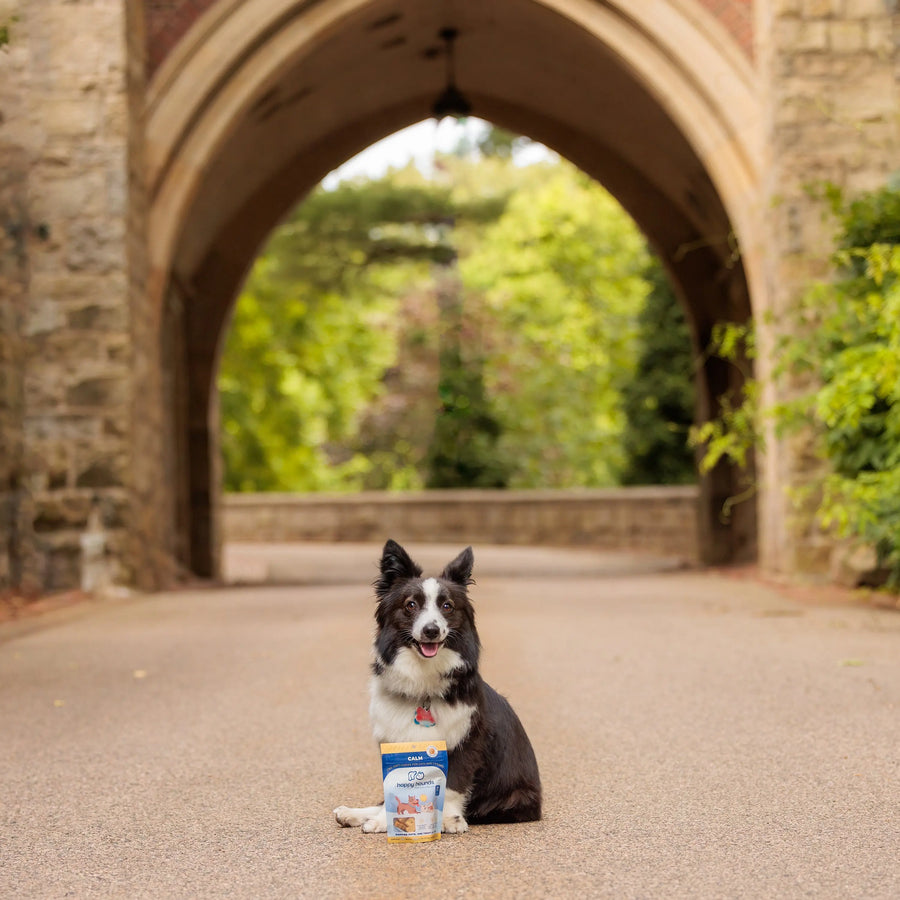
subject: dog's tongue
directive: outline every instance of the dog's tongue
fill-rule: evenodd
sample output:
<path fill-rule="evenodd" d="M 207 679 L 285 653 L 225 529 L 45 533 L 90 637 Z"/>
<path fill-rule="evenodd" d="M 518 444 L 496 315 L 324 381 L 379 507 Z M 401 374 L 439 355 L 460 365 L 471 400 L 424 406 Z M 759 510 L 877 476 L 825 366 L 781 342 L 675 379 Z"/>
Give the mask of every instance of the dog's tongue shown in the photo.
<path fill-rule="evenodd" d="M 436 655 L 440 646 L 438 643 L 420 643 L 420 648 L 423 656 L 430 658 Z"/>

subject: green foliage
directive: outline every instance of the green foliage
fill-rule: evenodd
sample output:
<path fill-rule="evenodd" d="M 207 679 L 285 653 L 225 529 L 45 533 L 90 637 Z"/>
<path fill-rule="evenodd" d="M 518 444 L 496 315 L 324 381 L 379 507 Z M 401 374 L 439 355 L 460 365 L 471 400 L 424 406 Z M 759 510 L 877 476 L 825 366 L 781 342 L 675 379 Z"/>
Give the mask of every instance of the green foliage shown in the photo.
<path fill-rule="evenodd" d="M 874 547 L 894 589 L 900 586 L 900 189 L 888 187 L 844 204 L 837 190 L 827 192 L 840 221 L 838 248 L 833 257 L 835 280 L 812 286 L 797 306 L 792 338 L 779 348 L 780 364 L 777 375 L 790 377 L 798 387 L 807 386 L 795 399 L 765 413 L 773 416 L 782 433 L 813 426 L 827 471 L 818 508 L 819 520 L 839 537 L 854 539 Z M 704 466 L 713 464 L 718 453 L 738 461 L 757 435 L 759 386 L 751 381 L 747 402 L 700 429 L 699 438 L 708 440 Z M 736 344 L 720 344 L 721 355 Z"/>
<path fill-rule="evenodd" d="M 722 459 L 743 469 L 747 465 L 751 448 L 762 443 L 759 421 L 760 385 L 745 366 L 757 356 L 754 323 L 719 322 L 713 328 L 708 353 L 727 361 L 741 370 L 743 381 L 741 391 L 731 391 L 717 398 L 720 412 L 716 418 L 691 427 L 689 434 L 689 445 L 704 447 L 699 466 L 701 473 L 709 473 Z"/>
<path fill-rule="evenodd" d="M 331 192 L 317 190 L 275 234 L 254 268 L 236 308 L 219 369 L 225 485 L 227 490 L 350 490 L 359 488 L 371 464 L 363 453 L 346 453 L 357 432 L 360 412 L 379 395 L 383 373 L 396 360 L 399 286 L 423 275 L 430 261 L 448 259 L 448 250 L 436 227 L 453 213 L 447 190 L 436 187 L 392 186 L 387 180 L 360 185 L 346 184 Z"/>
<path fill-rule="evenodd" d="M 615 483 L 625 462 L 621 439 L 624 422 L 620 394 L 634 369 L 638 314 L 649 289 L 642 275 L 649 261 L 646 245 L 633 223 L 605 190 L 566 162 L 540 168 L 540 176 L 512 196 L 506 211 L 461 264 L 464 282 L 471 293 L 484 298 L 482 330 L 486 346 L 484 379 L 502 430 L 497 449 L 511 467 L 510 487 L 609 485 Z"/>
<path fill-rule="evenodd" d="M 795 374 L 818 370 L 822 384 L 801 402 L 788 405 L 779 413 L 786 426 L 794 426 L 810 413 L 820 427 L 822 455 L 830 463 L 819 511 L 824 526 L 833 528 L 839 536 L 854 538 L 875 547 L 880 564 L 889 570 L 891 585 L 900 588 L 900 189 L 888 187 L 862 196 L 847 205 L 836 204 L 840 222 L 839 248 L 833 259 L 838 276 L 832 284 L 817 286 L 807 294 L 799 310 L 806 337 L 786 350 L 786 363 Z"/>
<path fill-rule="evenodd" d="M 491 403 L 486 393 L 483 373 L 484 363 L 477 345 L 473 347 L 465 341 L 464 310 L 462 299 L 462 285 L 453 272 L 446 272 L 441 279 L 438 303 L 441 314 L 441 339 L 438 390 L 440 404 L 426 462 L 427 469 L 426 484 L 428 488 L 455 488 L 460 487 L 501 488 L 506 486 L 509 474 L 497 446 L 503 428 L 493 413 Z"/>
<path fill-rule="evenodd" d="M 647 294 L 649 257 L 642 235 L 609 194 L 565 162 L 518 166 L 512 157 L 517 144 L 496 130 L 475 157 L 439 156 L 430 183 L 410 168 L 375 181 L 344 182 L 334 191 L 316 190 L 272 236 L 238 301 L 221 362 L 220 383 L 225 481 L 228 490 L 311 490 L 407 489 L 428 486 L 534 487 L 614 484 L 625 467 L 623 391 L 637 379 L 653 379 L 651 362 L 638 369 L 639 317 Z M 670 406 L 691 376 L 686 354 L 683 374 L 645 388 L 645 394 L 656 392 L 673 448 L 679 438 Z M 677 304 L 662 295 L 652 318 L 655 338 L 673 337 Z M 658 455 L 678 460 L 684 446 L 670 452 L 668 443 Z M 669 375 L 683 364 L 665 359 Z M 653 275 L 662 291 L 661 270 Z"/>
<path fill-rule="evenodd" d="M 393 302 L 361 291 L 351 298 L 315 291 L 299 281 L 285 282 L 268 256 L 256 264 L 250 285 L 237 306 L 220 369 L 219 384 L 223 425 L 222 440 L 226 490 L 335 490 L 355 487 L 355 478 L 367 469 L 364 457 L 357 455 L 331 466 L 327 446 L 344 442 L 353 433 L 357 411 L 377 394 L 380 375 L 393 358 L 393 343 L 381 333 L 394 311 Z"/>
<path fill-rule="evenodd" d="M 623 484 L 686 484 L 696 481 L 696 464 L 687 438 L 694 419 L 694 395 L 692 345 L 687 321 L 658 260 L 653 257 L 644 276 L 652 288 L 638 319 L 638 338 L 639 354 L 634 375 L 623 387 L 622 398 L 627 425 L 622 438 L 627 464 L 621 480 Z"/>
<path fill-rule="evenodd" d="M 426 463 L 428 488 L 501 488 L 507 485 L 509 474 L 497 449 L 497 443 L 503 429 L 493 414 L 485 389 L 482 369 L 477 360 L 465 360 L 455 347 L 441 352 L 441 376 L 438 388 L 441 406 L 436 419 L 434 432 Z"/>
<path fill-rule="evenodd" d="M 0 49 L 6 48 L 10 41 L 10 24 L 18 21 L 18 17 L 14 16 L 8 21 L 0 25 Z"/>
<path fill-rule="evenodd" d="M 504 159 L 512 159 L 516 152 L 531 143 L 529 138 L 525 137 L 495 126 L 491 126 L 486 129 L 476 142 L 476 148 L 485 157 L 498 157 Z"/>

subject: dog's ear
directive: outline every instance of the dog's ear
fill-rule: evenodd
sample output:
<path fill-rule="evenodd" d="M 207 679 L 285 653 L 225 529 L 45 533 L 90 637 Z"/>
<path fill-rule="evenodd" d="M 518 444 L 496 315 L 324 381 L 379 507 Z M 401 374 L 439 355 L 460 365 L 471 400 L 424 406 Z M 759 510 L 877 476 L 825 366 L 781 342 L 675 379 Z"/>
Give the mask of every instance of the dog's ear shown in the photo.
<path fill-rule="evenodd" d="M 474 582 L 471 576 L 474 563 L 474 554 L 471 546 L 460 553 L 454 560 L 447 564 L 441 577 L 464 587 Z"/>
<path fill-rule="evenodd" d="M 401 545 L 392 540 L 388 540 L 384 547 L 380 564 L 381 575 L 374 583 L 376 595 L 379 599 L 383 598 L 397 581 L 410 579 L 421 576 L 423 570 L 410 557 Z"/>

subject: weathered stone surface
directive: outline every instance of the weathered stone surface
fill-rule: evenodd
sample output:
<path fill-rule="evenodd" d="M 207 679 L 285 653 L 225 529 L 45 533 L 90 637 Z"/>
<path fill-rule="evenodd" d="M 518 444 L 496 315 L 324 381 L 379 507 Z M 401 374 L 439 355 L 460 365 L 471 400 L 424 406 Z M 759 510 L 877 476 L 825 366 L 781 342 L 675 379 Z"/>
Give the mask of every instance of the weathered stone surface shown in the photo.
<path fill-rule="evenodd" d="M 0 57 L 0 586 L 43 588 L 76 585 L 85 503 L 98 503 L 114 576 L 153 587 L 175 571 L 175 559 L 187 560 L 189 500 L 203 498 L 193 537 L 215 570 L 217 465 L 209 405 L 190 402 L 214 371 L 213 350 L 218 334 L 203 315 L 189 315 L 206 296 L 189 271 L 156 290 L 173 272 L 147 270 L 148 197 L 145 128 L 149 97 L 146 80 L 215 0 L 6 0 L 0 11 L 18 15 L 11 44 Z M 826 273 L 830 230 L 807 189 L 810 182 L 833 182 L 850 193 L 881 185 L 900 160 L 900 12 L 882 0 L 684 0 L 677 11 L 727 43 L 760 104 L 759 120 L 740 123 L 752 136 L 744 145 L 764 163 L 740 206 L 759 206 L 761 223 L 741 240 L 748 273 L 754 253 L 761 258 L 751 300 L 771 343 L 784 332 L 772 331 L 810 279 Z M 802 446 L 785 445 L 770 434 L 771 461 L 762 466 L 764 505 L 760 528 L 766 565 L 780 570 L 824 566 L 828 544 L 784 498 L 783 488 L 810 477 Z M 629 505 L 611 501 L 601 508 L 570 500 L 551 506 L 517 505 L 516 528 L 536 539 L 657 541 L 677 530 L 684 512 L 663 503 L 639 521 Z M 483 520 L 474 523 L 469 504 L 421 502 L 415 510 L 424 532 L 478 528 L 495 535 L 507 524 L 506 511 L 482 508 Z M 384 505 L 366 501 L 351 522 L 338 508 L 317 512 L 321 531 L 359 538 L 384 525 Z M 179 495 L 191 467 L 204 467 L 202 483 Z M 712 161 L 723 147 L 705 133 L 696 138 Z M 258 532 L 278 531 L 277 515 L 259 513 Z M 759 366 L 772 400 L 785 388 L 768 378 L 765 359 Z M 245 125 L 238 112 L 217 124 L 225 132 Z M 710 100 L 724 83 L 718 71 L 709 73 Z M 186 455 L 189 422 L 203 439 Z M 173 158 L 173 170 L 202 164 L 188 156 Z M 665 188 L 678 195 L 685 187 L 673 181 Z M 659 4 L 658 12 L 671 14 L 675 5 Z M 162 307 L 147 300 L 165 295 Z"/>
<path fill-rule="evenodd" d="M 123 330 L 126 324 L 124 311 L 119 306 L 110 304 L 102 305 L 94 303 L 83 306 L 76 306 L 69 309 L 66 315 L 66 324 L 72 329 L 90 331 L 108 331 L 119 332 Z"/>
<path fill-rule="evenodd" d="M 771 161 L 766 187 L 776 214 L 767 217 L 772 311 L 783 314 L 802 295 L 812 278 L 825 277 L 832 244 L 821 205 L 807 188 L 831 183 L 849 194 L 882 186 L 900 160 L 900 78 L 898 46 L 900 19 L 895 6 L 875 0 L 802 0 L 801 5 L 789 1 L 772 5 L 773 27 L 764 37 L 760 90 L 766 101 L 770 125 L 766 140 Z M 764 468 L 776 489 L 765 490 L 761 533 L 763 560 L 768 567 L 787 572 L 801 570 L 828 572 L 831 543 L 816 531 L 809 509 L 795 510 L 784 486 L 816 482 L 820 467 L 802 463 L 805 442 L 783 441 L 771 432 L 766 437 L 772 459 Z M 770 338 L 766 333 L 772 324 L 761 318 L 762 344 L 791 333 L 790 315 L 784 316 Z M 769 385 L 770 400 L 793 389 L 790 384 Z M 764 375 L 769 363 L 765 358 L 760 362 Z"/>
<path fill-rule="evenodd" d="M 72 406 L 105 407 L 120 405 L 125 399 L 123 380 L 109 377 L 87 378 L 69 387 L 66 393 L 66 402 Z"/>
<path fill-rule="evenodd" d="M 694 564 L 699 560 L 698 520 L 699 496 L 695 486 L 566 491 L 440 491 L 410 494 L 368 493 L 355 496 L 336 496 L 269 494 L 227 495 L 224 502 L 224 536 L 226 541 L 380 541 L 387 535 L 422 542 L 476 542 L 486 544 L 537 544 L 635 550 L 651 554 L 672 555 Z"/>
<path fill-rule="evenodd" d="M 109 495 L 118 527 L 127 519 L 121 508 L 130 452 L 129 404 L 132 398 L 128 255 L 128 163 L 126 135 L 134 108 L 130 105 L 124 75 L 126 52 L 125 5 L 119 0 L 96 0 L 88 4 L 49 0 L 37 4 L 18 0 L 4 5 L 3 21 L 15 16 L 10 46 L 0 53 L 0 279 L 0 348 L 4 375 L 14 368 L 16 379 L 5 382 L 5 391 L 19 394 L 15 417 L 0 415 L 0 480 L 13 485 L 0 499 L 7 512 L 0 527 L 0 557 L 12 543 L 17 562 L 0 558 L 0 587 L 44 590 L 78 585 L 79 533 L 86 526 L 85 503 Z M 6 314 L 12 277 L 19 286 L 15 322 Z M 14 222 L 15 266 L 4 241 Z M 15 195 L 4 193 L 6 181 L 17 186 Z"/>
<path fill-rule="evenodd" d="M 125 480 L 121 462 L 116 460 L 99 460 L 93 462 L 85 469 L 77 474 L 75 481 L 76 487 L 88 487 L 95 488 L 118 487 L 124 486 Z"/>
<path fill-rule="evenodd" d="M 37 534 L 53 533 L 65 530 L 81 529 L 87 524 L 88 516 L 91 506 L 91 497 L 85 494 L 76 495 L 52 494 L 45 499 L 39 502 L 34 522 L 34 529 Z"/>

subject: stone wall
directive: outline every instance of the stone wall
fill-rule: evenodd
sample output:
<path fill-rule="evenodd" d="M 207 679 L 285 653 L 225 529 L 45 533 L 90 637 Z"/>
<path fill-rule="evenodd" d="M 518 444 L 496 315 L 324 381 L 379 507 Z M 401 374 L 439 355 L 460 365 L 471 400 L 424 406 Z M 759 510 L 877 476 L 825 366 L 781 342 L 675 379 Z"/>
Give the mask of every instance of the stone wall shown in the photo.
<path fill-rule="evenodd" d="M 599 549 L 640 551 L 652 554 L 676 556 L 694 564 L 699 559 L 697 487 L 642 487 L 602 490 L 554 491 L 525 491 L 447 490 L 416 493 L 365 493 L 354 495 L 307 495 L 265 494 L 227 495 L 224 501 L 224 538 L 226 542 L 358 541 L 382 541 L 390 536 L 402 542 L 472 543 L 571 546 L 589 546 Z"/>
<path fill-rule="evenodd" d="M 24 472 L 23 420 L 24 416 L 24 358 L 23 331 L 28 299 L 28 266 L 27 245 L 30 228 L 27 205 L 28 155 L 22 143 L 22 136 L 14 133 L 8 123 L 21 117 L 25 101 L 18 89 L 24 58 L 18 45 L 0 49 L 0 596 L 11 590 L 24 590 L 31 553 L 29 505 Z M 8 4 L 0 7 L 0 24 L 11 25 L 17 7 Z"/>
<path fill-rule="evenodd" d="M 27 225 L 25 206 L 22 150 L 14 145 L 0 143 L 0 595 L 14 588 L 21 589 L 27 552 L 27 541 L 23 532 L 26 500 L 23 482 L 23 366 L 21 332 L 27 294 L 27 270 L 24 242 Z M 7 107 L 0 98 L 0 111 Z"/>
<path fill-rule="evenodd" d="M 892 0 L 772 0 L 757 2 L 760 91 L 766 103 L 768 166 L 765 180 L 769 308 L 756 311 L 762 352 L 758 372 L 767 385 L 766 404 L 790 397 L 795 386 L 770 378 L 779 340 L 789 335 L 795 326 L 789 310 L 813 280 L 828 278 L 835 226 L 815 194 L 826 182 L 840 187 L 848 195 L 884 186 L 891 175 L 900 171 L 900 7 Z M 801 507 L 795 501 L 798 492 L 787 490 L 817 483 L 821 470 L 808 437 L 782 440 L 772 431 L 767 436 L 768 451 L 762 467 L 761 560 L 767 568 L 788 572 L 827 572 L 834 544 L 818 531 L 812 511 L 815 494 Z"/>
<path fill-rule="evenodd" d="M 164 386 L 178 364 L 178 348 L 172 332 L 163 341 L 160 311 L 148 300 L 147 218 L 149 206 L 145 156 L 144 109 L 146 94 L 146 49 L 144 0 L 124 0 L 126 69 L 124 73 L 127 155 L 127 242 L 124 249 L 127 268 L 127 305 L 130 321 L 132 395 L 129 399 L 131 469 L 129 474 L 130 522 L 127 551 L 134 573 L 132 581 L 141 588 L 154 589 L 172 582 L 176 569 L 174 517 L 176 469 L 170 423 L 177 397 L 164 395 Z M 169 489 L 159 490 L 164 483 Z"/>
<path fill-rule="evenodd" d="M 183 343 L 210 324 L 191 304 L 196 283 L 156 304 L 147 288 L 146 78 L 212 0 L 0 0 L 0 18 L 14 21 L 11 44 L 0 53 L 0 590 L 45 591 L 79 584 L 82 536 L 102 534 L 112 579 L 151 588 L 169 580 L 177 561 L 198 571 L 216 570 L 215 447 L 209 423 L 209 348 L 200 366 Z M 753 261 L 752 301 L 761 334 L 758 371 L 772 402 L 789 396 L 791 388 L 771 378 L 776 340 L 791 333 L 787 311 L 809 280 L 826 274 L 832 231 L 807 188 L 812 183 L 833 182 L 851 193 L 882 185 L 900 162 L 900 6 L 893 0 L 700 0 L 737 38 L 762 118 L 748 117 L 749 148 L 760 147 L 760 182 L 740 207 L 759 205 L 761 224 L 748 227 L 744 258 Z M 322 539 L 381 537 L 386 525 L 399 537 L 458 540 L 462 529 L 470 539 L 646 544 L 659 552 L 690 521 L 676 552 L 696 546 L 696 519 L 674 500 L 632 493 L 628 500 L 570 495 L 545 501 L 505 495 L 502 514 L 476 495 L 428 497 L 374 503 L 370 497 L 332 502 L 329 513 L 315 511 L 322 498 L 285 500 L 277 516 L 303 538 L 312 519 Z M 764 567 L 785 572 L 826 568 L 831 545 L 818 534 L 808 513 L 793 507 L 787 489 L 816 479 L 808 443 L 783 441 L 769 433 L 761 474 L 760 540 Z M 271 513 L 259 512 L 248 533 L 265 536 L 276 501 L 266 497 Z M 720 72 L 710 71 L 710 91 L 718 90 Z M 198 435 L 204 454 L 185 448 Z M 169 279 L 168 261 L 154 277 Z M 199 516 L 198 527 L 182 524 Z"/>
<path fill-rule="evenodd" d="M 34 563 L 25 574 L 26 588 L 41 591 L 79 585 L 82 537 L 92 516 L 106 534 L 116 580 L 135 580 L 128 548 L 130 521 L 132 350 L 127 251 L 129 184 L 127 137 L 130 113 L 125 86 L 126 54 L 123 0 L 94 0 L 90 3 L 30 0 L 9 10 L 16 15 L 4 75 L 17 104 L 3 111 L 0 141 L 5 149 L 16 147 L 17 157 L 3 179 L 18 184 L 22 230 L 14 236 L 26 301 L 15 310 L 14 342 L 22 396 L 20 493 L 31 503 L 26 530 L 33 539 Z"/>

